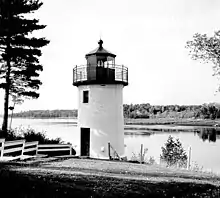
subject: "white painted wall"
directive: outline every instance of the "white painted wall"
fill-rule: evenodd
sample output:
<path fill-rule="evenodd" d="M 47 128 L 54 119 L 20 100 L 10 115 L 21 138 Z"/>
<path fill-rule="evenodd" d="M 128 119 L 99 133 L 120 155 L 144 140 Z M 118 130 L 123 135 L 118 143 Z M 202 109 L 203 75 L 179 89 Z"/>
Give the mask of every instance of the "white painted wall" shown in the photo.
<path fill-rule="evenodd" d="M 107 85 L 103 86 L 99 85 L 82 85 L 78 87 L 79 98 L 78 99 L 79 103 L 78 107 L 78 121 L 79 133 L 81 127 L 90 128 L 90 157 L 101 158 L 108 158 L 108 142 L 112 143 L 111 144 L 120 156 L 124 155 L 124 130 L 123 107 L 123 85 Z M 88 89 L 89 93 L 89 103 L 83 103 L 83 91 Z M 104 147 L 104 152 L 100 150 Z"/>

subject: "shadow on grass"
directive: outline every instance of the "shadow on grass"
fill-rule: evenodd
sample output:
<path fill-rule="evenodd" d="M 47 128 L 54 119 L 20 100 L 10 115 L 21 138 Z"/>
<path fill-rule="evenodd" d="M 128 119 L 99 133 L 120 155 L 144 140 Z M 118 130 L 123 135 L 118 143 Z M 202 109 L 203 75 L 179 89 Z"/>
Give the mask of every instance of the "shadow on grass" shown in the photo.
<path fill-rule="evenodd" d="M 200 174 L 196 175 L 195 173 L 186 172 L 186 174 L 183 173 L 185 172 L 173 172 L 175 171 L 167 172 L 163 171 L 163 172 L 158 171 L 157 173 L 156 171 L 152 172 L 150 171 L 145 173 L 141 173 L 123 170 L 117 170 L 105 169 L 101 170 L 100 168 L 98 171 L 98 169 L 75 167 L 60 167 L 56 166 L 50 167 L 46 167 L 42 166 L 43 169 L 50 169 L 63 171 L 61 170 L 70 171 L 83 171 L 87 173 L 94 173 L 94 174 L 98 173 L 100 174 L 105 173 L 114 174 L 118 174 L 122 176 L 127 176 L 129 173 L 129 175 L 139 177 L 137 176 L 144 177 L 142 176 L 147 177 L 170 179 L 175 178 L 184 179 L 188 179 L 203 180 L 203 179 L 207 181 L 218 181 L 219 183 L 219 177 L 215 176 L 216 175 L 208 174 L 204 175 Z M 34 166 L 37 166 L 41 165 L 40 163 L 38 164 Z M 55 160 L 53 161 L 57 161 L 59 160 Z"/>
<path fill-rule="evenodd" d="M 10 170 L 10 166 L 5 166 L 4 164 L 0 164 L 0 180 L 1 194 L 5 195 L 5 197 L 43 197 L 92 197 L 163 197 L 217 197 L 220 195 L 217 187 L 209 184 L 181 183 L 175 182 L 152 183 L 149 181 L 129 180 L 99 176 L 89 175 L 90 176 L 80 175 L 72 175 L 70 176 L 61 174 L 59 175 L 49 172 L 33 174 L 31 173 L 23 173 Z"/>

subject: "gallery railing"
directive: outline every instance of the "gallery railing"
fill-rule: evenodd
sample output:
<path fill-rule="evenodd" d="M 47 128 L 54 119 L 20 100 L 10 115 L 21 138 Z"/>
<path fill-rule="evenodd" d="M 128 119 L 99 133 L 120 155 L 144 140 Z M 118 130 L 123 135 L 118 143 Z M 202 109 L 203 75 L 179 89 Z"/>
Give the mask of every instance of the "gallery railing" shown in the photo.
<path fill-rule="evenodd" d="M 74 85 L 78 85 L 82 83 L 94 83 L 105 82 L 108 84 L 121 83 L 125 85 L 129 84 L 128 83 L 128 68 L 123 65 L 111 65 L 109 64 L 104 66 L 94 65 L 88 65 L 76 66 L 73 70 L 73 83 Z"/>

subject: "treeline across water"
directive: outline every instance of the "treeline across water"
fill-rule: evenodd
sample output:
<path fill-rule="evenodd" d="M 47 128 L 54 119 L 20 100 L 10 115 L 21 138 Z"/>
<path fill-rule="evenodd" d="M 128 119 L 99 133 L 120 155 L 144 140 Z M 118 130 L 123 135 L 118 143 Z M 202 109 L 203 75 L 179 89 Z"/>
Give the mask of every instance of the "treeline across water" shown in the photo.
<path fill-rule="evenodd" d="M 127 118 L 192 118 L 211 119 L 215 119 L 220 118 L 220 104 L 214 103 L 205 104 L 201 105 L 151 105 L 148 103 L 144 103 L 146 104 L 131 104 L 129 105 L 125 104 L 124 107 L 124 117 Z"/>
<path fill-rule="evenodd" d="M 77 118 L 77 110 L 75 109 L 73 110 L 33 110 L 25 111 L 13 114 L 13 117 L 30 118 L 69 118 Z"/>
<path fill-rule="evenodd" d="M 206 104 L 200 105 L 150 105 L 149 103 L 146 103 L 142 104 L 125 104 L 123 105 L 124 109 L 124 117 L 127 118 L 192 118 L 211 119 L 215 119 L 220 118 L 220 105 L 215 103 Z M 77 118 L 77 111 L 78 110 L 75 109 L 71 110 L 33 110 L 16 113 L 14 113 L 13 117 L 36 118 L 67 118 L 65 117 Z"/>

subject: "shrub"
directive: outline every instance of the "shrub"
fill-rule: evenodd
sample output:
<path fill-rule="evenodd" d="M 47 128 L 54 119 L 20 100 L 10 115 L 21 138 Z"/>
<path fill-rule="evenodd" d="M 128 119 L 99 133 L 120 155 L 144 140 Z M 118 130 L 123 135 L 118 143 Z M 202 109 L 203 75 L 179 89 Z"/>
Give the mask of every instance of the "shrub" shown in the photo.
<path fill-rule="evenodd" d="M 47 138 L 45 134 L 45 132 L 37 132 L 33 129 L 30 128 L 26 129 L 19 128 L 15 128 L 15 129 L 8 130 L 7 134 L 6 138 L 5 136 L 6 141 L 11 141 L 15 140 L 24 139 L 28 142 L 33 141 L 38 141 L 40 145 L 41 144 L 59 144 L 64 142 L 60 139 L 62 138 L 51 139 Z"/>
<path fill-rule="evenodd" d="M 198 166 L 200 165 L 196 162 L 192 161 L 190 167 L 190 169 L 196 172 L 205 172 L 203 168 L 203 166 Z"/>
<path fill-rule="evenodd" d="M 165 162 L 167 166 L 176 166 L 176 165 L 180 167 L 186 167 L 187 163 L 187 155 L 185 151 L 182 146 L 181 141 L 180 143 L 179 139 L 173 140 L 175 139 L 171 136 L 169 136 L 167 142 L 165 143 L 165 147 L 162 147 L 162 155 L 160 155 L 160 159 L 164 162 Z"/>
<path fill-rule="evenodd" d="M 24 139 L 26 140 L 26 142 L 38 141 L 39 144 L 60 144 L 65 143 L 60 139 L 62 138 L 51 139 L 47 138 L 45 134 L 45 132 L 37 132 L 33 129 L 29 128 L 25 129 L 21 128 L 14 128 L 16 129 L 8 130 L 6 138 L 5 136 L 6 141 L 11 141 L 15 140 Z M 69 151 L 51 151 L 49 152 L 45 151 L 41 151 L 40 155 L 41 154 L 46 154 L 49 156 L 68 155 L 69 153 Z M 14 152 L 13 154 L 7 154 L 9 155 L 16 156 L 18 152 Z M 72 150 L 72 154 L 75 155 L 76 153 L 76 152 L 73 148 Z M 34 152 L 30 151 L 35 154 L 35 150 Z M 66 143 L 69 144 L 71 143 Z"/>
<path fill-rule="evenodd" d="M 11 141 L 16 140 L 25 139 L 26 142 L 38 141 L 39 144 L 60 144 L 65 143 L 60 139 L 62 138 L 51 139 L 47 138 L 45 132 L 37 132 L 33 129 L 29 128 L 26 129 L 22 128 L 14 128 L 16 129 L 8 130 L 7 135 L 8 136 L 4 137 L 6 141 Z M 48 151 L 50 152 L 45 151 L 41 151 L 40 154 L 45 154 L 48 156 L 68 155 L 69 155 L 69 151 Z M 13 156 L 20 155 L 20 151 L 12 153 L 8 154 L 4 154 Z M 75 155 L 76 153 L 76 152 L 72 147 L 72 155 Z M 32 153 L 35 155 L 36 151 L 30 151 L 29 154 Z M 66 144 L 70 144 L 68 141 Z"/>
<path fill-rule="evenodd" d="M 149 156 L 151 157 L 147 160 L 147 164 L 151 165 L 155 165 L 156 163 L 156 162 L 154 158 L 155 157 Z"/>
<path fill-rule="evenodd" d="M 60 144 L 64 142 L 60 139 L 62 138 L 51 139 L 47 138 L 45 134 L 46 133 L 40 132 L 36 132 L 32 129 L 28 129 L 22 134 L 24 135 L 24 139 L 27 141 L 37 141 L 41 144 Z"/>
<path fill-rule="evenodd" d="M 133 152 L 132 151 L 132 156 L 130 161 L 132 162 L 139 163 L 141 162 L 141 157 L 142 157 L 142 163 L 146 163 L 145 157 L 147 153 L 148 149 L 146 147 L 143 151 L 142 156 L 141 155 L 141 152 L 140 152 L 137 154 Z"/>

